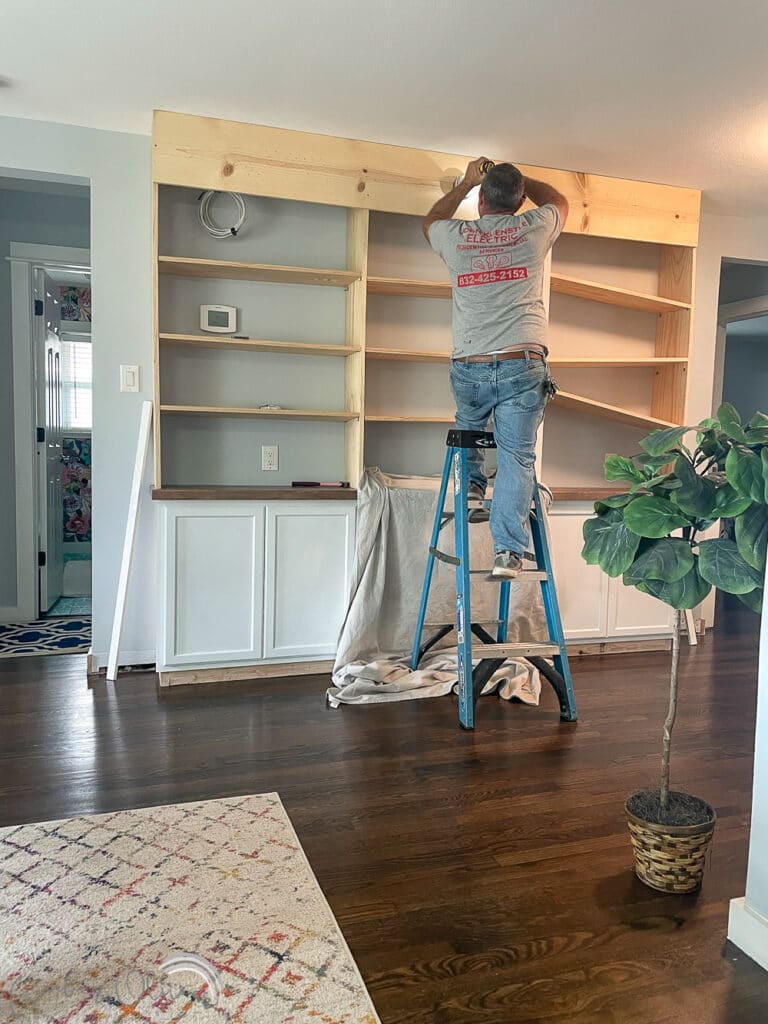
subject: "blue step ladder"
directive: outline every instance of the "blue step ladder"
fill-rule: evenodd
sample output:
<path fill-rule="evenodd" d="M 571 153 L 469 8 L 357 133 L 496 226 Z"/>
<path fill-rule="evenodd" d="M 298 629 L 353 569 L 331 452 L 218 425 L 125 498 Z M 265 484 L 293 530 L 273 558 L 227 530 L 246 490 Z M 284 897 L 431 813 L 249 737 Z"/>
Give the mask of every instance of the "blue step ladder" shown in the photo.
<path fill-rule="evenodd" d="M 474 729 L 475 703 L 485 684 L 508 658 L 524 658 L 536 667 L 552 686 L 558 698 L 561 721 L 577 721 L 576 704 L 557 597 L 550 551 L 548 524 L 537 481 L 534 486 L 530 525 L 536 565 L 535 570 L 523 570 L 515 580 L 495 581 L 500 585 L 499 608 L 495 639 L 482 625 L 471 621 L 471 577 L 478 574 L 490 578 L 490 570 L 470 569 L 468 525 L 470 511 L 490 508 L 490 502 L 468 500 L 468 449 L 496 449 L 494 433 L 453 429 L 448 432 L 446 457 L 439 492 L 411 658 L 411 668 L 415 671 L 425 653 L 456 628 L 458 644 L 459 724 L 466 729 Z M 540 581 L 549 641 L 541 643 L 507 643 L 510 591 L 515 582 Z M 457 622 L 437 624 L 436 631 L 426 642 L 422 640 L 431 583 L 436 559 L 456 566 Z M 438 549 L 439 536 L 443 528 L 452 520 L 455 532 L 455 557 Z M 445 512 L 445 503 L 451 474 L 454 482 L 454 512 Z M 481 642 L 474 656 L 480 660 L 473 670 L 473 635 Z"/>

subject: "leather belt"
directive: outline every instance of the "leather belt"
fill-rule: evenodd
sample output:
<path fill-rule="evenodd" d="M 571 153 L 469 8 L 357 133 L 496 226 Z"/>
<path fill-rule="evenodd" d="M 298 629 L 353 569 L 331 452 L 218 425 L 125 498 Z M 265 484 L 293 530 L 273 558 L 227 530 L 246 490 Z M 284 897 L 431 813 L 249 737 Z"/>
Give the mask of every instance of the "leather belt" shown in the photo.
<path fill-rule="evenodd" d="M 532 351 L 511 351 L 509 352 L 504 352 L 494 355 L 483 355 L 460 357 L 456 357 L 454 361 L 465 363 L 491 363 L 495 360 L 502 361 L 513 359 L 524 359 L 527 355 L 530 359 L 545 362 L 546 358 L 541 353 Z"/>

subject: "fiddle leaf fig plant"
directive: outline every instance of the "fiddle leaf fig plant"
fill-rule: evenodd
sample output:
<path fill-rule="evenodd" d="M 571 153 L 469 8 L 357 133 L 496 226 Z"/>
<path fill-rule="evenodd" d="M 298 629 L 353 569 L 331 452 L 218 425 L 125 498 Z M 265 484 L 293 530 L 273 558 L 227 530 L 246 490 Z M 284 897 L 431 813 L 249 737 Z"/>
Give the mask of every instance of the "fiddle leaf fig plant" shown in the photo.
<path fill-rule="evenodd" d="M 626 491 L 595 502 L 595 516 L 584 523 L 582 556 L 588 564 L 597 565 L 611 577 L 622 577 L 624 583 L 664 602 L 676 610 L 669 709 L 664 729 L 661 781 L 658 796 L 661 822 L 669 812 L 669 781 L 671 733 L 677 707 L 677 673 L 682 612 L 698 606 L 714 587 L 735 596 L 754 612 L 761 612 L 768 543 L 768 415 L 758 412 L 745 424 L 732 404 L 723 403 L 715 416 L 692 426 L 678 426 L 655 430 L 639 442 L 641 451 L 629 457 L 610 453 L 604 463 L 605 480 L 626 484 Z M 720 519 L 734 519 L 733 539 L 712 535 L 712 528 Z"/>

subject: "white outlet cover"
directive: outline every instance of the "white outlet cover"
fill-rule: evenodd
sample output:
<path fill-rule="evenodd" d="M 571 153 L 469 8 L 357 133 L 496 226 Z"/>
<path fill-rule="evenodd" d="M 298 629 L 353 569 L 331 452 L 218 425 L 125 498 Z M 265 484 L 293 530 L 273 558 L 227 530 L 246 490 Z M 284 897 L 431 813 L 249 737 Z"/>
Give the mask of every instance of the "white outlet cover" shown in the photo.
<path fill-rule="evenodd" d="M 278 445 L 264 445 L 262 448 L 262 471 L 277 471 L 279 466 L 278 453 Z"/>

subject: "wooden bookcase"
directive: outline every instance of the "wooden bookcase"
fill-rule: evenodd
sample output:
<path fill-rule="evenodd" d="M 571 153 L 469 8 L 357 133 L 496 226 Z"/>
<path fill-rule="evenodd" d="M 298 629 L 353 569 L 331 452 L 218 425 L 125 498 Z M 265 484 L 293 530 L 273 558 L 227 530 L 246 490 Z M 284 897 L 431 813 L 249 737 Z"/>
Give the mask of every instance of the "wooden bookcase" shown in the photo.
<path fill-rule="evenodd" d="M 444 267 L 421 236 L 420 218 L 470 158 L 158 112 L 154 130 L 156 333 L 155 479 L 157 487 L 285 487 L 293 479 L 347 479 L 355 486 L 366 464 L 397 473 L 435 474 L 442 464 L 445 430 L 454 417 L 447 372 L 450 348 L 450 291 Z M 541 455 L 540 478 L 565 491 L 599 487 L 604 452 L 630 450 L 645 431 L 684 422 L 700 193 L 694 190 L 521 166 L 523 172 L 551 182 L 569 197 L 572 211 L 552 258 L 549 344 L 553 371 L 562 389 L 547 413 Z M 248 194 L 247 226 L 238 239 L 212 240 L 196 222 L 198 194 L 207 188 Z M 240 337 L 207 336 L 195 327 L 198 305 L 218 301 L 241 309 Z M 261 473 L 260 444 L 280 445 L 280 472 Z M 458 215 L 474 216 L 468 201 Z"/>

